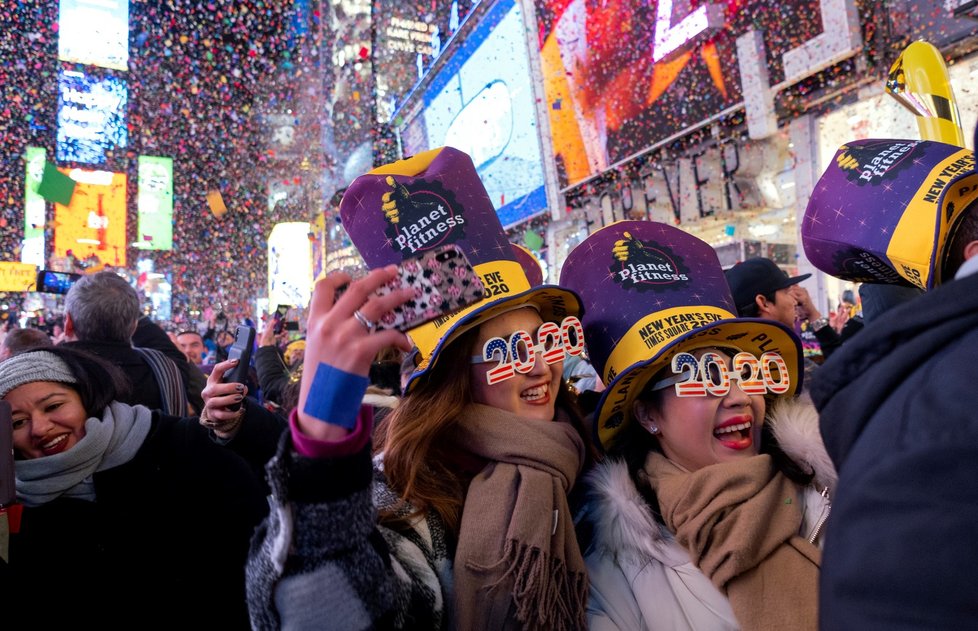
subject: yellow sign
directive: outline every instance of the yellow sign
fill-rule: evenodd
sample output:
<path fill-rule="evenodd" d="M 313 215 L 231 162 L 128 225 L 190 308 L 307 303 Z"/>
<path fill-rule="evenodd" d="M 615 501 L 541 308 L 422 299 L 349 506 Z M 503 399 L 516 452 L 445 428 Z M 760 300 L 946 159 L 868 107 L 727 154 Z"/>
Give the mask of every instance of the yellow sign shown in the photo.
<path fill-rule="evenodd" d="M 35 286 L 37 271 L 37 265 L 17 262 L 0 262 L 0 291 L 18 292 L 34 290 Z"/>
<path fill-rule="evenodd" d="M 59 168 L 77 182 L 70 206 L 55 203 L 54 228 L 54 257 L 64 257 L 70 252 L 81 261 L 93 255 L 106 265 L 121 267 L 126 266 L 126 174 L 97 171 L 70 170 Z"/>

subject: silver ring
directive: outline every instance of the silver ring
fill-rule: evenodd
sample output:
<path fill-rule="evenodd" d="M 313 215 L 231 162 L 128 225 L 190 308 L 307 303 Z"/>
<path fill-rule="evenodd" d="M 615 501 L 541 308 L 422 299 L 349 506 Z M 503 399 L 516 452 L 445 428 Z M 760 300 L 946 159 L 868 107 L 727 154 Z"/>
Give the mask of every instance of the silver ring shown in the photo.
<path fill-rule="evenodd" d="M 368 332 L 372 332 L 376 327 L 376 323 L 371 321 L 364 316 L 359 310 L 355 310 L 353 314 L 354 318 L 365 327 Z"/>

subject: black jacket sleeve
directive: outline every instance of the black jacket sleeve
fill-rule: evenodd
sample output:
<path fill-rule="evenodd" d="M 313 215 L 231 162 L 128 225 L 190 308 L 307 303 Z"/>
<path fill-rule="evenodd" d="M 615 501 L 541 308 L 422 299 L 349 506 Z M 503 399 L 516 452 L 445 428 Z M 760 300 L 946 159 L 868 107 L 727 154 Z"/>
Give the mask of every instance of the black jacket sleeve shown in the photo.
<path fill-rule="evenodd" d="M 285 364 L 281 354 L 276 346 L 264 346 L 257 349 L 254 359 L 255 368 L 264 400 L 281 403 L 281 394 L 292 375 Z"/>
<path fill-rule="evenodd" d="M 185 356 L 173 343 L 162 328 L 148 317 L 144 316 L 138 320 L 136 329 L 132 337 L 132 342 L 134 346 L 153 349 L 161 352 L 176 363 L 184 383 L 189 403 L 197 410 L 203 410 L 203 401 L 200 393 L 196 388 L 191 377 L 191 370 L 197 368 L 190 365 Z"/>

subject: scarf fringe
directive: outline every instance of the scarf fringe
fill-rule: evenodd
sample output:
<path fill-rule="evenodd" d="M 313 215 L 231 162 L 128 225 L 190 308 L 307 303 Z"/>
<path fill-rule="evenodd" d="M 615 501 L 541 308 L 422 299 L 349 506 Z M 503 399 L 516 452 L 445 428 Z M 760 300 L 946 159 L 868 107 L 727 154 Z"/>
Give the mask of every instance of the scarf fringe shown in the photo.
<path fill-rule="evenodd" d="M 537 547 L 525 545 L 514 539 L 509 539 L 505 544 L 503 557 L 497 562 L 481 569 L 489 571 L 506 568 L 499 579 L 485 588 L 490 592 L 512 581 L 512 596 L 516 609 L 517 620 L 529 631 L 570 631 L 587 628 L 585 613 L 589 586 L 586 573 L 580 572 L 569 572 L 564 561 L 554 557 Z"/>

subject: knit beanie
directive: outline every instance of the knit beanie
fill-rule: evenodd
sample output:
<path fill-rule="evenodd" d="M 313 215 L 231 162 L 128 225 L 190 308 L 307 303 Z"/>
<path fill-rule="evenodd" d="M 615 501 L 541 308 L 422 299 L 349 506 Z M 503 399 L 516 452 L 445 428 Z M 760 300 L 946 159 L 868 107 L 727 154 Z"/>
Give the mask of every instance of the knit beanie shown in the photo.
<path fill-rule="evenodd" d="M 55 382 L 71 384 L 78 383 L 78 380 L 64 361 L 55 354 L 43 350 L 23 353 L 12 357 L 0 363 L 0 399 L 5 398 L 8 393 L 19 386 L 35 382 Z"/>

